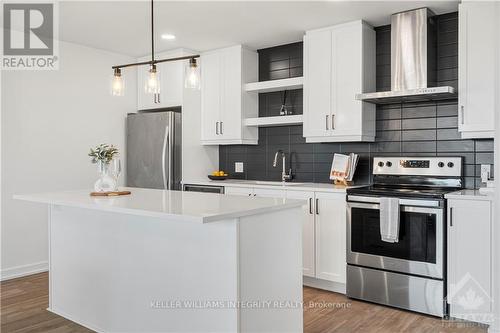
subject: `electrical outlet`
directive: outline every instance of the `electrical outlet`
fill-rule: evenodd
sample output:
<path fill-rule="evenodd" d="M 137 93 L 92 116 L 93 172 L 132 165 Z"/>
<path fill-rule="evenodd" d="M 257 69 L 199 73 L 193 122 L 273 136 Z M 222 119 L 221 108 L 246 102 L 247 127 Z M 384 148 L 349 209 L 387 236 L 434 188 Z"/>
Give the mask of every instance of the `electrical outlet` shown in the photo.
<path fill-rule="evenodd" d="M 242 162 L 235 162 L 235 173 L 243 173 L 244 171 L 244 163 Z"/>
<path fill-rule="evenodd" d="M 482 183 L 486 183 L 490 178 L 491 172 L 491 165 L 489 164 L 481 164 L 481 181 Z"/>

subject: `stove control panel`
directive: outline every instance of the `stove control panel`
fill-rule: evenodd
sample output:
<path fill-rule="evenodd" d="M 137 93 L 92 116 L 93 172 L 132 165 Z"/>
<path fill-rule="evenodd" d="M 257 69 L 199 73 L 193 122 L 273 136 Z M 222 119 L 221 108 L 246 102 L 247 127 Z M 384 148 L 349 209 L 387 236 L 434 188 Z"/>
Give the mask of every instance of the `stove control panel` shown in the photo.
<path fill-rule="evenodd" d="M 430 161 L 428 160 L 401 160 L 400 163 L 401 167 L 406 168 L 429 168 L 430 166 Z"/>
<path fill-rule="evenodd" d="M 375 157 L 373 161 L 373 175 L 408 175 L 437 176 L 460 177 L 462 176 L 462 157 Z"/>

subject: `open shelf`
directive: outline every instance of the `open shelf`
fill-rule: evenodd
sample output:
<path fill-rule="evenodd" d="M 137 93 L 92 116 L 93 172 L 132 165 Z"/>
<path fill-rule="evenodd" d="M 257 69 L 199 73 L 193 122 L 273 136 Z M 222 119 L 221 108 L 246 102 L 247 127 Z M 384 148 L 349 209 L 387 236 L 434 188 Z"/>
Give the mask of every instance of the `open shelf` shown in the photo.
<path fill-rule="evenodd" d="M 278 116 L 266 117 L 248 118 L 244 120 L 244 126 L 263 127 L 286 126 L 291 125 L 301 125 L 303 122 L 303 115 L 302 114 L 298 115 Z"/>
<path fill-rule="evenodd" d="M 271 92 L 288 90 L 301 89 L 303 86 L 303 77 L 296 77 L 284 79 L 255 82 L 245 84 L 245 91 L 250 92 L 259 92 L 257 93 Z"/>

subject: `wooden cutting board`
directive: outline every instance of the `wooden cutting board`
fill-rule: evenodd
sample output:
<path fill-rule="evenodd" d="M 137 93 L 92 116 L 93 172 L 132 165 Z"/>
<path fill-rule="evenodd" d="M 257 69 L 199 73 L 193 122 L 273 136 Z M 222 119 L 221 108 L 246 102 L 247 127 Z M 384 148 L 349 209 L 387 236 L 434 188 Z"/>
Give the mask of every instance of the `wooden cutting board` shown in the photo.
<path fill-rule="evenodd" d="M 112 191 L 110 192 L 91 192 L 90 195 L 93 196 L 102 196 L 100 197 L 109 196 L 117 196 L 128 195 L 132 193 L 129 191 Z"/>

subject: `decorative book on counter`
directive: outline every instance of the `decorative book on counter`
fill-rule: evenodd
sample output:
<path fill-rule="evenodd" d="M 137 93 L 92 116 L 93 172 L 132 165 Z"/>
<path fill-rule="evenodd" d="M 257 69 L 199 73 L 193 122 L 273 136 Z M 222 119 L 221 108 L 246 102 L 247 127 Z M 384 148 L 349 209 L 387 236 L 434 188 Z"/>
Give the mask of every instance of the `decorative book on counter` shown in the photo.
<path fill-rule="evenodd" d="M 341 154 L 335 153 L 333 159 L 330 174 L 330 180 L 334 180 L 334 183 L 339 183 L 347 185 L 347 183 L 352 181 L 356 168 L 359 158 L 357 154 L 352 153 L 348 155 Z"/>

